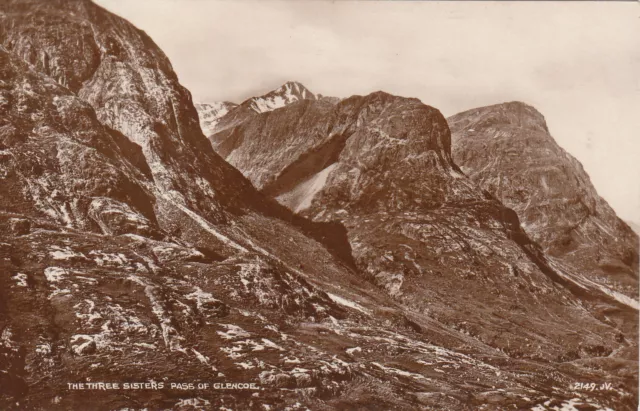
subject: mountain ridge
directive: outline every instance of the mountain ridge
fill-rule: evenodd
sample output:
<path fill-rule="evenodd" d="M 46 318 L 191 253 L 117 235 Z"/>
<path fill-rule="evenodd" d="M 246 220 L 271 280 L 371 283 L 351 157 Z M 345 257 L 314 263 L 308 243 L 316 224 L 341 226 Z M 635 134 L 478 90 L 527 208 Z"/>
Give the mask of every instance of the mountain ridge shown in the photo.
<path fill-rule="evenodd" d="M 226 101 L 222 102 L 210 103 L 200 103 L 194 104 L 200 120 L 200 125 L 203 133 L 207 136 L 213 133 L 220 118 L 227 114 L 232 110 L 238 106 L 238 104 Z"/>
<path fill-rule="evenodd" d="M 549 261 L 520 228 L 517 215 L 499 203 L 497 199 L 467 179 L 451 158 L 449 129 L 442 114 L 418 101 L 378 92 L 365 96 L 353 96 L 334 105 L 323 106 L 319 101 L 290 105 L 275 111 L 261 114 L 211 136 L 218 148 L 231 147 L 219 152 L 265 193 L 273 196 L 289 208 L 316 221 L 339 221 L 346 226 L 358 267 L 391 295 L 414 309 L 426 309 L 420 297 L 433 301 L 429 312 L 454 321 L 456 316 L 449 311 L 459 297 L 449 294 L 447 307 L 439 306 L 437 293 L 423 284 L 438 284 L 437 290 L 451 290 L 451 285 L 434 274 L 446 271 L 464 277 L 475 275 L 501 285 L 485 294 L 508 292 L 509 286 L 491 278 L 498 273 L 487 268 L 502 259 L 528 261 L 535 265 L 506 271 L 536 273 L 536 281 L 551 281 L 574 293 L 577 298 L 591 300 L 595 316 L 602 316 L 597 304 L 612 304 L 623 311 L 637 305 L 617 293 L 614 297 L 593 284 L 586 288 L 572 277 L 565 277 L 553 261 Z M 427 256 L 426 244 L 441 250 L 451 246 L 447 241 L 435 247 L 448 230 L 443 238 L 460 238 L 462 250 L 456 261 L 445 263 L 443 257 Z M 482 264 L 473 255 L 474 246 L 494 250 L 498 243 L 508 254 L 500 256 L 488 251 L 476 257 L 489 260 Z M 493 326 L 469 313 L 474 324 L 482 323 L 488 333 Z M 520 295 L 514 299 L 524 300 L 529 297 Z M 538 302 L 526 309 L 533 311 Z M 476 227 L 489 228 L 486 233 Z M 407 245 L 407 252 L 398 243 Z M 627 328 L 630 336 L 636 331 Z"/>
<path fill-rule="evenodd" d="M 0 407 L 4 409 L 202 409 L 307 408 L 464 409 L 576 404 L 572 381 L 610 380 L 613 391 L 586 393 L 582 402 L 631 410 L 637 403 L 637 372 L 632 358 L 638 336 L 624 327 L 638 318 L 614 303 L 595 301 L 606 315 L 595 318 L 592 301 L 577 298 L 540 270 L 548 263 L 519 227 L 517 215 L 468 181 L 451 160 L 449 128 L 440 112 L 417 101 L 381 93 L 339 101 L 304 99 L 266 113 L 222 119 L 230 129 L 229 153 L 239 155 L 253 139 L 253 130 L 272 131 L 267 137 L 311 136 L 317 151 L 292 169 L 290 185 L 324 171 L 325 183 L 315 180 L 308 206 L 297 215 L 255 190 L 250 181 L 216 154 L 202 132 L 190 92 L 180 85 L 167 58 L 151 39 L 126 21 L 89 2 L 30 0 L 0 4 L 4 24 L 0 28 L 0 172 L 3 194 L 0 198 L 0 284 Z M 68 382 L 163 382 L 164 390 L 68 390 Z M 171 389 L 171 382 L 256 382 L 260 391 L 203 391 Z M 278 158 L 277 173 L 300 156 L 283 154 L 277 145 L 263 145 L 263 151 L 278 150 L 273 158 L 246 156 L 263 168 Z"/>
<path fill-rule="evenodd" d="M 335 104 L 339 102 L 339 98 L 324 96 L 312 93 L 308 88 L 296 81 L 288 81 L 280 86 L 270 91 L 265 94 L 248 98 L 239 104 L 224 102 L 208 103 L 215 106 L 223 104 L 227 105 L 230 109 L 225 112 L 215 116 L 212 120 L 205 120 L 212 115 L 208 111 L 207 103 L 202 103 L 196 106 L 198 110 L 201 121 L 201 126 L 206 136 L 210 137 L 217 132 L 230 128 L 245 121 L 245 120 L 258 114 L 279 109 L 291 104 L 307 100 L 312 101 L 321 100 Z"/>

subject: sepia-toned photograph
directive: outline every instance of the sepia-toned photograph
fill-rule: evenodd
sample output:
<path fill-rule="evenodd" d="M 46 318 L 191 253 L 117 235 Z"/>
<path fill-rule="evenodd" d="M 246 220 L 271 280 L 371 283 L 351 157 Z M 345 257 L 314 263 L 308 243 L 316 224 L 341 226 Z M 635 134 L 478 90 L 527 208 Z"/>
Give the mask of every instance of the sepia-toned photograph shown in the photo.
<path fill-rule="evenodd" d="M 0 411 L 109 411 L 210 410 L 231 411 L 430 410 L 633 411 L 639 409 L 640 59 L 640 7 L 637 1 L 183 0 L 0 0 Z"/>

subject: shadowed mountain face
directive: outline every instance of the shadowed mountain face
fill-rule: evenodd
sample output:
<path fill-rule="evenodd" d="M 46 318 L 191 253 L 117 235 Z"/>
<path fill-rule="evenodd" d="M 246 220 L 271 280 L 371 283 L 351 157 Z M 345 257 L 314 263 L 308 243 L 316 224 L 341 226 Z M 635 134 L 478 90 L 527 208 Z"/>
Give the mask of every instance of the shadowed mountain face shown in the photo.
<path fill-rule="evenodd" d="M 349 409 L 353 408 L 422 409 L 530 408 L 545 403 L 555 406 L 588 402 L 621 409 L 634 409 L 637 396 L 633 356 L 637 337 L 618 321 L 625 315 L 637 322 L 637 318 L 615 302 L 578 299 L 560 284 L 537 249 L 518 228 L 516 215 L 485 195 L 451 163 L 447 124 L 438 111 L 418 102 L 381 93 L 344 100 L 312 99 L 298 86 L 299 101 L 242 119 L 242 104 L 220 119 L 220 124 L 248 124 L 301 108 L 304 122 L 266 123 L 263 128 L 286 127 L 292 132 L 274 131 L 272 136 L 313 135 L 303 150 L 290 139 L 287 149 L 298 154 L 273 153 L 281 164 L 273 167 L 266 157 L 254 156 L 265 167 L 263 190 L 318 221 L 307 221 L 256 190 L 245 177 L 216 154 L 202 132 L 190 94 L 179 83 L 166 56 L 144 33 L 89 1 L 20 1 L 0 3 L 0 296 L 0 409 L 265 409 Z M 256 382 L 260 391 L 178 389 L 169 384 Z M 578 401 L 574 381 L 611 381 L 612 391 L 587 393 Z M 67 383 L 120 383 L 115 390 L 69 390 Z M 227 158 L 254 140 L 238 127 L 239 138 Z M 598 319 L 584 309 L 597 303 L 608 315 Z M 122 389 L 124 383 L 156 383 L 141 389 Z"/>
<path fill-rule="evenodd" d="M 454 159 L 471 179 L 517 213 L 524 229 L 558 265 L 558 269 L 587 282 L 592 281 L 636 299 L 638 294 L 638 237 L 597 193 L 580 163 L 558 145 L 549 133 L 543 116 L 532 107 L 516 102 L 465 111 L 448 119 L 452 132 Z"/>

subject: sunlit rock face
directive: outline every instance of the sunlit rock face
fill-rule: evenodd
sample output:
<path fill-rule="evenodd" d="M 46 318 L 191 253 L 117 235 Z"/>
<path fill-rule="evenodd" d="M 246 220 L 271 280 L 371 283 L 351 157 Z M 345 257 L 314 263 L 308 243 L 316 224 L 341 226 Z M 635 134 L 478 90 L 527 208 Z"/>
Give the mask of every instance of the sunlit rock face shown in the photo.
<path fill-rule="evenodd" d="M 91 106 L 47 76 L 37 72 L 17 56 L 0 49 L 2 88 L 0 92 L 0 129 L 2 192 L 0 203 L 6 211 L 29 214 L 40 214 L 63 226 L 99 233 L 112 234 L 135 233 L 152 235 L 158 231 L 149 184 L 150 172 L 145 162 L 140 161 L 141 153 L 117 132 L 103 126 L 97 119 Z"/>
<path fill-rule="evenodd" d="M 201 128 L 206 137 L 212 135 L 215 130 L 220 118 L 227 114 L 237 106 L 237 104 L 229 102 L 216 102 L 212 103 L 198 103 L 194 105 L 198 113 Z"/>
<path fill-rule="evenodd" d="M 300 123 L 273 123 L 296 131 L 315 130 L 307 149 L 296 148 L 303 138 L 288 140 L 288 146 L 273 153 L 278 166 L 268 164 L 260 194 L 249 180 L 220 157 L 203 134 L 189 92 L 180 85 L 166 56 L 144 33 L 89 1 L 23 1 L 0 3 L 0 319 L 0 409 L 287 409 L 306 408 L 464 409 L 577 405 L 591 403 L 617 409 L 634 409 L 637 398 L 635 365 L 631 359 L 637 338 L 615 321 L 625 315 L 637 324 L 637 317 L 607 299 L 581 300 L 556 281 L 540 253 L 519 228 L 515 215 L 464 177 L 451 162 L 447 124 L 438 111 L 419 102 L 381 93 L 347 99 L 313 99 L 298 86 L 299 99 L 267 112 L 233 117 L 236 125 L 308 106 L 309 117 Z M 205 391 L 171 388 L 171 383 L 255 382 L 261 391 Z M 612 391 L 576 393 L 573 381 L 611 381 Z M 118 382 L 122 387 L 114 390 L 69 390 L 68 383 Z M 149 389 L 124 390 L 123 383 L 152 383 Z M 607 319 L 589 314 L 595 304 L 607 311 Z M 309 221 L 287 209 L 269 195 L 317 221 Z M 219 122 L 234 127 L 228 118 L 233 108 Z"/>
<path fill-rule="evenodd" d="M 515 102 L 469 110 L 447 119 L 452 131 L 454 159 L 469 177 L 517 213 L 524 229 L 558 265 L 558 269 L 637 299 L 638 291 L 638 237 L 630 228 L 597 193 L 581 164 L 558 145 L 550 134 L 543 116 L 531 106 Z"/>

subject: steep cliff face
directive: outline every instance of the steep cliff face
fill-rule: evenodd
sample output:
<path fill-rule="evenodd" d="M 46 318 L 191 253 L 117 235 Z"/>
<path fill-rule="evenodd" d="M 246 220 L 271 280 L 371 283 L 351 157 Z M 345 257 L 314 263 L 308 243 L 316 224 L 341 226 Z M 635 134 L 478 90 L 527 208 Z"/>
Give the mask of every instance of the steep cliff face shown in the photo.
<path fill-rule="evenodd" d="M 558 145 L 550 134 L 543 116 L 534 108 L 518 102 L 514 102 L 470 110 L 456 115 L 448 119 L 452 132 L 454 159 L 468 176 L 518 214 L 524 230 L 553 258 L 562 270 L 636 298 L 638 293 L 638 237 L 597 193 L 581 164 Z"/>
<path fill-rule="evenodd" d="M 210 138 L 216 151 L 232 165 L 237 166 L 251 163 L 252 169 L 241 168 L 257 188 L 262 189 L 265 185 L 273 182 L 276 174 L 282 170 L 278 168 L 280 163 L 276 158 L 285 161 L 293 162 L 303 150 L 314 147 L 325 139 L 325 130 L 319 120 L 327 114 L 333 108 L 333 104 L 326 102 L 314 102 L 307 100 L 294 105 L 289 110 L 278 110 L 260 115 L 250 116 L 251 120 L 242 122 L 237 128 L 232 127 L 212 135 Z M 268 133 L 260 142 L 248 140 L 243 142 L 243 135 L 248 134 L 254 134 L 263 132 Z M 312 128 L 308 130 L 304 129 L 303 134 L 296 134 L 301 124 L 310 124 Z M 282 147 L 290 147 L 289 150 L 282 150 Z M 262 148 L 260 144 L 267 144 Z"/>
<path fill-rule="evenodd" d="M 175 211 L 174 203 L 181 204 L 213 220 L 224 221 L 224 210 L 227 205 L 241 206 L 253 201 L 252 190 L 237 173 L 215 154 L 201 132 L 196 112 L 189 92 L 180 85 L 168 59 L 147 35 L 124 20 L 87 1 L 11 1 L 6 4 L 0 41 L 8 51 L 34 65 L 35 69 L 53 78 L 92 106 L 102 124 L 121 133 L 141 148 L 158 192 L 156 210 L 161 225 L 165 225 Z"/>
<path fill-rule="evenodd" d="M 234 236 L 229 223 L 239 215 L 255 213 L 291 221 L 317 239 L 328 238 L 336 239 L 336 231 L 330 227 L 326 229 L 302 221 L 259 194 L 242 175 L 218 156 L 202 133 L 190 93 L 180 85 L 168 59 L 146 34 L 126 21 L 85 0 L 48 2 L 35 1 L 10 1 L 5 3 L 3 23 L 0 33 L 0 42 L 13 54 L 33 65 L 34 69 L 54 79 L 92 107 L 99 122 L 120 135 L 143 154 L 142 159 L 154 183 L 148 188 L 154 192 L 154 210 L 159 227 L 175 236 L 201 245 L 210 242 L 229 248 L 225 237 Z M 194 213 L 211 223 L 219 223 L 227 228 L 227 233 L 219 236 L 190 214 Z"/>
<path fill-rule="evenodd" d="M 596 287 L 582 288 L 556 271 L 537 245 L 520 228 L 517 215 L 481 189 L 461 172 L 451 159 L 450 136 L 446 121 L 438 111 L 417 101 L 378 92 L 364 97 L 354 96 L 331 106 L 318 102 L 301 102 L 261 115 L 211 136 L 221 154 L 247 176 L 259 188 L 296 212 L 318 221 L 339 221 L 346 226 L 357 266 L 375 283 L 398 301 L 450 326 L 468 333 L 484 343 L 515 356 L 556 361 L 575 355 L 589 357 L 583 345 L 615 346 L 615 335 L 621 332 L 636 344 L 633 303 L 617 293 L 614 298 Z M 597 343 L 582 341 L 571 336 L 576 321 L 604 338 Z M 603 311 L 622 313 L 618 323 L 602 323 Z"/>
<path fill-rule="evenodd" d="M 429 209 L 444 202 L 459 199 L 482 199 L 482 195 L 473 186 L 457 181 L 460 174 L 451 162 L 449 132 L 443 118 L 439 112 L 415 99 L 397 97 L 381 92 L 377 92 L 364 97 L 357 96 L 343 100 L 322 119 L 321 125 L 311 124 L 322 133 L 323 141 L 309 150 L 304 146 L 292 141 L 285 147 L 300 154 L 293 162 L 283 158 L 272 182 L 263 188 L 268 194 L 291 199 L 282 201 L 300 211 L 313 206 L 314 198 L 318 194 L 318 204 L 328 205 L 322 210 L 332 213 L 332 209 L 352 208 L 360 213 L 372 213 Z M 321 187 L 315 183 L 307 184 L 311 179 L 324 178 L 325 173 L 327 184 Z M 227 157 L 233 165 L 233 157 L 241 155 L 233 153 Z M 302 121 L 301 128 L 306 130 L 308 126 Z M 304 190 L 310 186 L 321 189 Z M 316 159 L 322 159 L 322 163 L 317 163 Z"/>
<path fill-rule="evenodd" d="M 140 154 L 124 137 L 100 124 L 90 106 L 54 81 L 30 68 L 24 61 L 0 48 L 0 72 L 2 80 L 0 92 L 0 149 L 2 184 L 1 206 L 4 210 L 33 215 L 46 215 L 62 226 L 79 228 L 88 231 L 109 234 L 137 233 L 150 235 L 157 234 L 157 224 L 153 206 L 154 201 L 149 189 L 150 172 L 145 163 L 139 161 Z"/>

